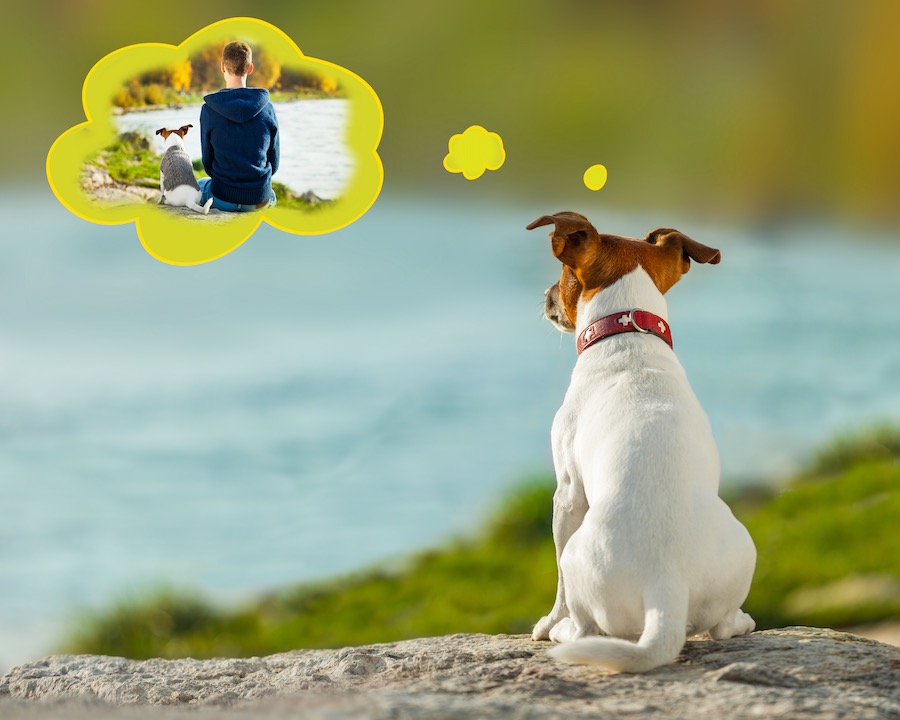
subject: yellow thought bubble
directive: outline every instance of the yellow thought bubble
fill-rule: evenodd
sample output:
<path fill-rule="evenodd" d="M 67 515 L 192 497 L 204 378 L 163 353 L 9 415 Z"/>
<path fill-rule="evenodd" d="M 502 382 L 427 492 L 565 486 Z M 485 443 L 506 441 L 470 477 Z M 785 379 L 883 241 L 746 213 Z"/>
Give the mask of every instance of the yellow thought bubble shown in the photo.
<path fill-rule="evenodd" d="M 590 190 L 598 191 L 604 186 L 607 180 L 607 170 L 603 164 L 595 164 L 586 170 L 583 177 L 584 183 Z"/>
<path fill-rule="evenodd" d="M 82 98 L 86 121 L 61 134 L 49 151 L 46 167 L 49 184 L 60 202 L 80 218 L 100 224 L 120 224 L 135 222 L 139 238 L 147 252 L 160 261 L 178 265 L 201 264 L 221 257 L 244 243 L 263 222 L 290 233 L 313 235 L 327 233 L 353 223 L 373 205 L 383 185 L 383 168 L 377 149 L 383 130 L 383 110 L 377 94 L 362 78 L 341 66 L 303 55 L 292 39 L 275 26 L 254 18 L 234 18 L 210 24 L 177 46 L 157 43 L 132 45 L 109 54 L 96 63 L 85 79 Z M 278 206 L 252 212 L 190 217 L 179 216 L 163 206 L 140 202 L 112 205 L 99 203 L 84 189 L 82 176 L 86 162 L 116 141 L 118 134 L 113 119 L 113 99 L 130 80 L 155 69 L 184 67 L 190 59 L 205 50 L 235 40 L 243 40 L 252 47 L 264 47 L 268 59 L 283 70 L 317 75 L 323 83 L 341 89 L 348 105 L 344 143 L 353 163 L 340 196 L 309 211 Z M 288 159 L 282 151 L 281 167 Z"/>
<path fill-rule="evenodd" d="M 506 155 L 501 137 L 496 133 L 490 132 L 478 125 L 469 126 L 462 134 L 456 134 L 451 137 L 448 144 L 449 153 L 444 158 L 443 165 L 446 170 L 453 173 L 462 173 L 467 180 L 473 180 L 478 178 L 487 170 L 497 170 L 503 165 Z"/>

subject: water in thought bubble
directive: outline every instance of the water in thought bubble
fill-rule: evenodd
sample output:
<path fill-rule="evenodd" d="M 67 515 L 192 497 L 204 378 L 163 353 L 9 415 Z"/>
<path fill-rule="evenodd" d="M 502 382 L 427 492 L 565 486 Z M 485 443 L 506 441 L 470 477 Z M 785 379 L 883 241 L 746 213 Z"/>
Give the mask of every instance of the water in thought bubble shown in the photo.
<path fill-rule="evenodd" d="M 600 190 L 605 184 L 607 180 L 607 170 L 605 166 L 601 164 L 595 164 L 586 170 L 583 177 L 584 183 L 588 189 L 596 191 Z"/>
<path fill-rule="evenodd" d="M 506 156 L 502 139 L 497 133 L 491 132 L 478 125 L 473 125 L 460 134 L 456 134 L 451 137 L 448 144 L 448 152 L 443 161 L 444 168 L 451 173 L 462 173 L 467 180 L 473 180 L 479 178 L 487 170 L 497 170 L 504 164 Z"/>
<path fill-rule="evenodd" d="M 83 86 L 82 99 L 86 121 L 62 134 L 51 147 L 47 159 L 47 178 L 56 196 L 70 211 L 89 221 L 104 224 L 136 223 L 137 234 L 148 253 L 165 263 L 190 266 L 216 259 L 239 247 L 264 222 L 287 232 L 310 235 L 332 232 L 351 223 L 363 215 L 377 199 L 383 180 L 383 167 L 377 151 L 383 128 L 383 110 L 377 94 L 362 78 L 345 68 L 323 60 L 304 56 L 294 41 L 274 25 L 252 18 L 233 18 L 208 25 L 177 46 L 157 43 L 128 46 L 105 56 L 90 70 Z M 164 68 L 173 90 L 177 90 L 178 70 L 190 73 L 192 59 L 234 40 L 243 40 L 253 47 L 264 48 L 271 78 L 276 66 L 282 74 L 317 76 L 323 86 L 339 89 L 349 108 L 346 130 L 346 150 L 352 158 L 352 172 L 339 196 L 311 211 L 278 206 L 251 212 L 209 216 L 185 217 L 168 211 L 165 207 L 136 201 L 113 204 L 100 202 L 84 188 L 84 169 L 119 139 L 112 113 L 119 93 L 145 75 Z M 264 67 L 253 71 L 262 82 Z M 191 122 L 183 118 L 172 127 Z M 282 165 L 288 160 L 282 151 Z M 251 73 L 249 85 L 255 84 Z"/>

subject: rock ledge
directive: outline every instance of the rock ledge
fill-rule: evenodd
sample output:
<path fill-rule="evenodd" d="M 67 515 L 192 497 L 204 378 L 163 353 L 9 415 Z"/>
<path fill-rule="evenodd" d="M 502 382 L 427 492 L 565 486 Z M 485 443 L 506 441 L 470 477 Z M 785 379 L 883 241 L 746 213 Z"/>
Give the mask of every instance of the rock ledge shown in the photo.
<path fill-rule="evenodd" d="M 726 641 L 690 640 L 676 663 L 643 675 L 610 675 L 592 668 L 560 665 L 545 655 L 549 645 L 520 636 L 456 635 L 334 650 L 307 650 L 249 659 L 136 661 L 98 656 L 52 656 L 14 669 L 0 681 L 0 716 L 7 718 L 83 717 L 102 718 L 290 718 L 505 718 L 522 719 L 610 717 L 703 718 L 900 718 L 900 648 L 830 630 L 797 627 L 760 632 Z"/>

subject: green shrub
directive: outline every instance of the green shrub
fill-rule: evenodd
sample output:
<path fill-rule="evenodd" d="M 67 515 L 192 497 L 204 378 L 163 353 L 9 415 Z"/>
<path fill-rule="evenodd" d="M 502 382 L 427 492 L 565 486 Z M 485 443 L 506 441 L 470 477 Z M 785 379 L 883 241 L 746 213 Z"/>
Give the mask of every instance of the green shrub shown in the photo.
<path fill-rule="evenodd" d="M 801 475 L 813 479 L 823 476 L 830 476 L 849 469 L 858 463 L 876 460 L 900 460 L 900 431 L 888 425 L 879 425 L 871 429 L 837 438 L 818 452 Z"/>
<path fill-rule="evenodd" d="M 816 478 L 804 473 L 804 481 L 791 484 L 769 502 L 742 518 L 755 540 L 759 555 L 754 582 L 746 607 L 761 627 L 801 624 L 845 626 L 900 616 L 900 592 L 893 595 L 886 591 L 892 577 L 900 585 L 900 534 L 895 530 L 900 513 L 900 463 L 893 459 L 881 460 L 861 460 L 838 474 Z M 844 581 L 855 576 L 855 595 Z"/>
<path fill-rule="evenodd" d="M 93 163 L 105 167 L 113 179 L 120 182 L 130 184 L 158 184 L 159 172 L 159 156 L 151 150 L 151 143 L 145 136 L 136 132 L 128 132 L 123 134 L 111 145 L 103 149 L 99 155 L 92 159 Z"/>

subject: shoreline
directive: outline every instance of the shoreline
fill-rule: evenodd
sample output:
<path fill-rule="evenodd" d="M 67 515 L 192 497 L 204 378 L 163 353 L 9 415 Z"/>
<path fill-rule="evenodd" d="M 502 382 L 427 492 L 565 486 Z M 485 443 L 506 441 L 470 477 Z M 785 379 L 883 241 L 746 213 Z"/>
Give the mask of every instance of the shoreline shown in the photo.
<path fill-rule="evenodd" d="M 115 105 L 111 105 L 111 112 L 113 116 L 121 116 L 130 114 L 151 112 L 165 110 L 180 110 L 186 107 L 202 105 L 204 101 L 204 96 L 217 91 L 213 90 L 197 96 L 190 96 L 183 102 L 173 102 L 158 104 L 139 105 L 126 107 Z M 300 93 L 282 93 L 278 91 L 270 92 L 270 101 L 274 103 L 284 103 L 314 100 L 347 100 L 346 94 L 327 94 L 318 92 Z"/>

